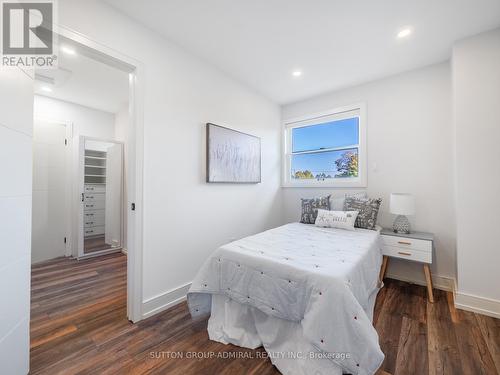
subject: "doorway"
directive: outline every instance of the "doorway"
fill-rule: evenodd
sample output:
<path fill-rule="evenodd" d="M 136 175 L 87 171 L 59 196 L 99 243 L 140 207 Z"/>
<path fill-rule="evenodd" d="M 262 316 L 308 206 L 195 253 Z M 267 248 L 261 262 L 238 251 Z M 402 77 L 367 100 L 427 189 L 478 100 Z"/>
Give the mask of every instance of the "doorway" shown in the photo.
<path fill-rule="evenodd" d="M 97 256 L 124 249 L 123 223 L 124 188 L 123 174 L 124 170 L 123 155 L 123 143 L 112 140 L 103 140 L 81 137 L 79 161 L 80 173 L 83 177 L 83 182 L 81 200 L 81 208 L 79 212 L 79 232 L 83 232 L 83 241 L 79 241 L 78 252 L 78 259 L 90 256 Z"/>
<path fill-rule="evenodd" d="M 66 129 L 65 147 L 67 152 L 66 161 L 69 166 L 64 177 L 67 182 L 66 203 L 53 210 L 57 220 L 41 225 L 33 240 L 42 244 L 41 248 L 50 248 L 54 252 L 47 254 L 49 258 L 60 256 L 63 248 L 65 259 L 81 260 L 101 255 L 104 260 L 107 253 L 119 251 L 125 253 L 126 265 L 126 316 L 133 322 L 141 320 L 142 292 L 142 135 L 142 82 L 141 78 L 143 69 L 141 63 L 110 48 L 94 42 L 81 35 L 61 27 L 59 31 L 59 43 L 70 58 L 81 57 L 123 73 L 126 80 L 127 89 L 126 96 L 127 102 L 115 116 L 117 122 L 122 123 L 114 135 L 84 133 L 75 121 L 60 114 L 46 113 L 36 120 L 53 125 L 64 125 Z M 97 196 L 85 196 L 84 173 L 78 172 L 80 156 L 78 152 L 81 144 L 85 144 L 81 137 L 89 140 L 106 142 L 121 146 L 121 165 L 118 169 L 121 173 L 121 197 L 110 201 L 112 215 L 95 215 L 96 221 L 84 221 L 84 207 L 80 198 L 83 192 L 84 198 L 99 200 Z M 57 91 L 51 86 L 67 79 L 68 72 L 62 67 L 62 73 L 55 77 L 44 77 L 37 71 L 35 84 L 39 90 L 38 94 L 46 101 Z M 85 227 L 104 222 L 104 227 L 114 228 L 102 234 L 102 228 L 97 228 L 96 238 L 89 238 L 87 249 L 85 251 Z M 42 200 L 53 202 L 49 195 L 58 197 L 58 202 L 62 202 L 61 190 L 55 192 L 61 183 L 53 180 L 46 190 L 52 192 L 46 194 Z M 51 231 L 56 233 L 50 237 L 59 242 L 62 233 L 62 244 L 45 243 L 41 238 Z M 91 121 L 89 126 L 102 132 L 98 122 Z M 45 214 L 41 213 L 32 217 L 40 224 Z M 66 231 L 62 230 L 61 222 L 66 222 Z M 91 165 L 90 170 L 96 171 L 95 165 Z M 63 98 L 54 98 L 63 101 L 72 102 Z M 63 132 L 57 132 L 56 140 Z M 120 215 L 120 220 L 111 219 Z M 38 261 L 43 258 L 33 257 Z M 81 209 L 82 215 L 77 215 Z M 90 105 L 83 103 L 83 107 Z M 103 197 L 107 193 L 102 191 Z"/>

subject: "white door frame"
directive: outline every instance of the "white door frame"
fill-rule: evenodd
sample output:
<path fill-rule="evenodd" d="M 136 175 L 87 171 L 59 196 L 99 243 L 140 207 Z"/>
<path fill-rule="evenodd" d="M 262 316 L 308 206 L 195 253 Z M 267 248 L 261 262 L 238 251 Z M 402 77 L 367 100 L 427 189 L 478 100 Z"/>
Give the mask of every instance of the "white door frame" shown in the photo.
<path fill-rule="evenodd" d="M 140 61 L 91 39 L 84 35 L 61 25 L 57 25 L 57 33 L 95 52 L 97 56 L 102 56 L 108 60 L 114 60 L 117 67 L 121 68 L 125 66 L 130 69 L 129 80 L 129 102 L 130 122 L 128 144 L 128 162 L 129 168 L 127 180 L 128 198 L 128 206 L 126 210 L 128 219 L 127 224 L 128 229 L 127 254 L 127 316 L 133 323 L 142 319 L 142 307 L 143 295 L 142 291 L 143 237 L 143 163 L 144 155 L 143 151 L 144 127 L 144 64 Z M 131 211 L 131 203 L 135 203 L 135 211 Z"/>

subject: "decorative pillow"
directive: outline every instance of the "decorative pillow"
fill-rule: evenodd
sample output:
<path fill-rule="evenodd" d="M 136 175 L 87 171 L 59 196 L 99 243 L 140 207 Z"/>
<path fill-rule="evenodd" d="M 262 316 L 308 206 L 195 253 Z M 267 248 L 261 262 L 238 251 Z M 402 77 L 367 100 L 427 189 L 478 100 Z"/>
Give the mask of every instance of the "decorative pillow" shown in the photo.
<path fill-rule="evenodd" d="M 360 198 L 366 198 L 368 193 L 364 192 L 355 192 L 353 193 L 347 193 L 343 195 L 335 196 L 337 195 L 332 195 L 330 198 L 330 210 L 335 211 L 343 211 L 344 209 L 345 199 L 349 197 Z"/>
<path fill-rule="evenodd" d="M 302 206 L 302 211 L 300 223 L 314 224 L 316 219 L 318 209 L 330 210 L 330 206 L 329 201 L 330 196 L 324 197 L 307 199 L 301 198 Z"/>
<path fill-rule="evenodd" d="M 381 198 L 376 199 L 366 198 L 357 198 L 349 197 L 345 199 L 344 210 L 347 211 L 357 211 L 359 212 L 355 222 L 355 227 L 374 230 L 375 229 L 378 213 L 382 200 Z"/>
<path fill-rule="evenodd" d="M 358 212 L 356 211 L 330 211 L 318 209 L 317 219 L 316 217 L 315 225 L 319 227 L 338 228 L 338 229 L 355 230 L 354 226 Z"/>

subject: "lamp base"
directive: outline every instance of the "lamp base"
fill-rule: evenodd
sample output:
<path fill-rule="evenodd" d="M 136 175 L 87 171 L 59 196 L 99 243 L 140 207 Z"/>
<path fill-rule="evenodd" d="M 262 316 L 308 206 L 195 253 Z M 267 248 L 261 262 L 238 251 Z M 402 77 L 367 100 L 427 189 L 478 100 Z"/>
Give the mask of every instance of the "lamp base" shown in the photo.
<path fill-rule="evenodd" d="M 393 230 L 395 233 L 402 234 L 410 234 L 410 223 L 407 217 L 403 215 L 398 215 L 395 220 L 393 224 Z"/>

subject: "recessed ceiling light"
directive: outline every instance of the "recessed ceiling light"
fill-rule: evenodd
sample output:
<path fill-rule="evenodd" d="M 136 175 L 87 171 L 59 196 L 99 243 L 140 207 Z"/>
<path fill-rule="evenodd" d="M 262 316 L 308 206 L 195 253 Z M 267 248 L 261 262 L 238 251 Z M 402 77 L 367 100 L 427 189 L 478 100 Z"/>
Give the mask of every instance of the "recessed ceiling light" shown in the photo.
<path fill-rule="evenodd" d="M 397 38 L 401 39 L 404 38 L 409 37 L 407 36 L 411 35 L 412 31 L 410 28 L 405 28 L 401 30 L 400 30 L 397 35 Z"/>
<path fill-rule="evenodd" d="M 67 46 L 63 46 L 62 48 L 61 46 L 61 51 L 68 55 L 76 55 L 76 53 L 75 49 L 72 48 Z"/>
<path fill-rule="evenodd" d="M 292 72 L 292 74 L 294 77 L 298 77 L 302 75 L 302 72 L 300 70 L 296 70 Z"/>
<path fill-rule="evenodd" d="M 42 86 L 41 89 L 42 91 L 50 93 L 53 91 L 51 87 L 47 86 Z"/>

